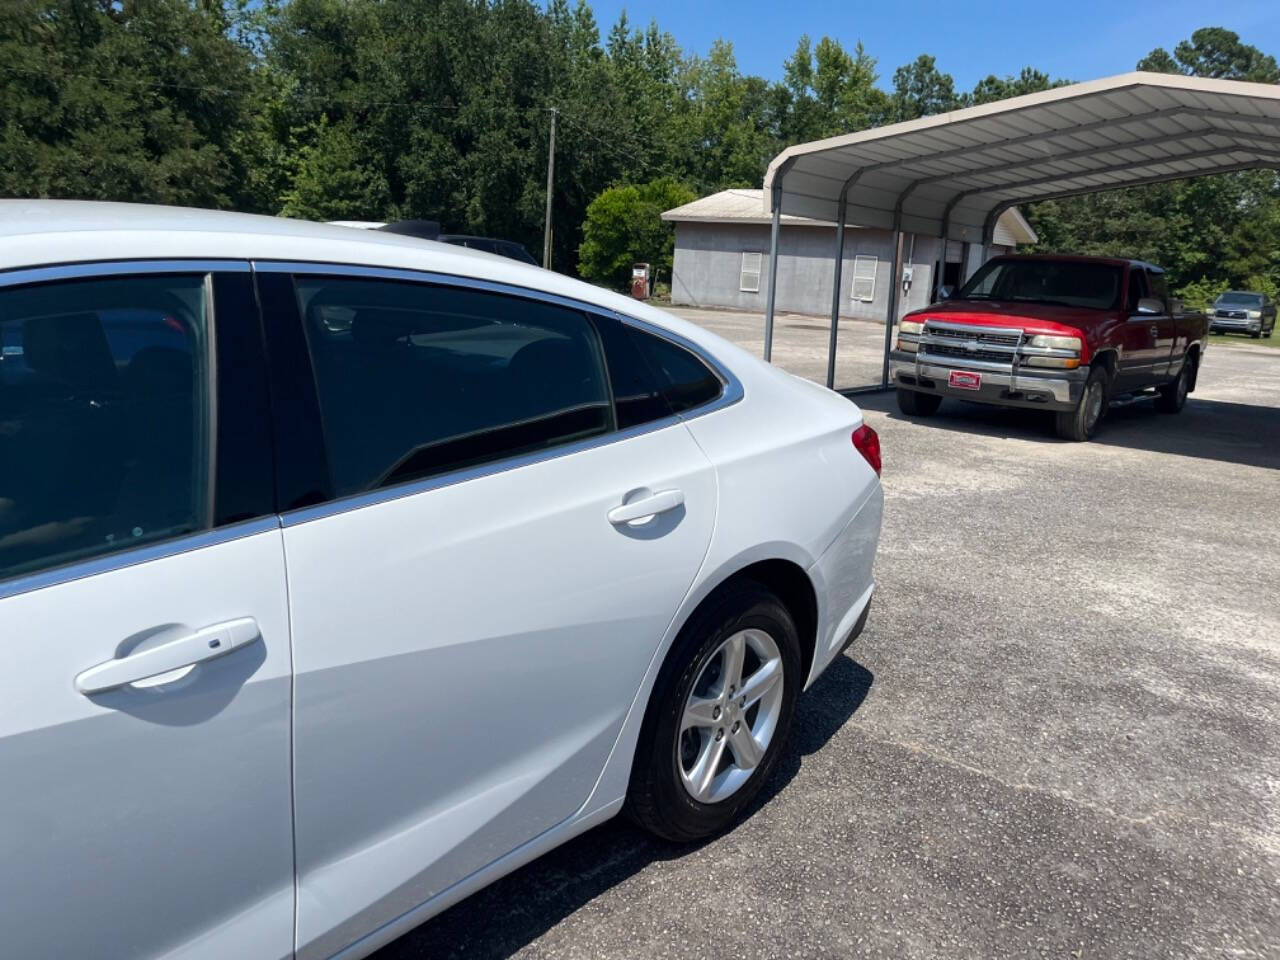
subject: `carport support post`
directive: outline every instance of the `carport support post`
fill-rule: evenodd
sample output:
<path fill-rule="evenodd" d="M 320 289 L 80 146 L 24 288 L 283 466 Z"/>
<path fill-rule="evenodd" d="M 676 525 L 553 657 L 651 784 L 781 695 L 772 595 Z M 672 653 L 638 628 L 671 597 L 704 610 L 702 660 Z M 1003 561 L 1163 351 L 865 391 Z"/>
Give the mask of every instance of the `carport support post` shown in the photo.
<path fill-rule="evenodd" d="M 839 201 L 836 228 L 835 254 L 832 307 L 826 385 L 830 390 L 834 388 L 839 310 L 841 299 L 842 266 L 847 206 L 847 191 L 842 191 Z"/>
<path fill-rule="evenodd" d="M 896 321 L 903 263 L 903 235 L 901 229 L 901 212 L 895 214 L 893 233 L 893 261 L 887 311 L 881 386 L 886 390 L 889 386 L 889 355 L 892 348 L 893 329 Z"/>
<path fill-rule="evenodd" d="M 771 243 L 769 266 L 769 281 L 766 304 L 763 358 L 766 362 L 771 361 L 771 354 L 776 296 L 778 251 L 779 247 L 781 200 L 781 177 L 780 174 L 773 186 L 772 195 L 772 210 Z"/>

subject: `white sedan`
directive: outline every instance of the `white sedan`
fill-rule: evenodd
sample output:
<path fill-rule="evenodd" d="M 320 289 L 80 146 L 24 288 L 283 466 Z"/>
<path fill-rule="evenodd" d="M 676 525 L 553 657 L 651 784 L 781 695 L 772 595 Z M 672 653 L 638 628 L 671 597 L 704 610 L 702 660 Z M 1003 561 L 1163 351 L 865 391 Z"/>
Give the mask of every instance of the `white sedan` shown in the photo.
<path fill-rule="evenodd" d="M 850 401 L 777 370 L 701 329 L 634 301 L 510 260 L 396 235 L 232 214 L 97 203 L 0 201 L 0 927 L 6 956 L 360 957 L 524 862 L 623 810 L 661 837 L 692 841 L 728 827 L 758 791 L 783 751 L 799 695 L 863 628 L 882 511 L 878 440 Z"/>

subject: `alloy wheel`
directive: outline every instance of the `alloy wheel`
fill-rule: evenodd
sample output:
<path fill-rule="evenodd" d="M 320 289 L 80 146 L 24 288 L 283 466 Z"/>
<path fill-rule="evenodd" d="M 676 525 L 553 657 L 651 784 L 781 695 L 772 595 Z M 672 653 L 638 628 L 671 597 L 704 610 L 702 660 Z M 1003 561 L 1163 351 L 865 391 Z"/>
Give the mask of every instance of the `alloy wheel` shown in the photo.
<path fill-rule="evenodd" d="M 763 760 L 773 738 L 781 712 L 785 679 L 783 663 L 777 643 L 766 631 L 752 628 L 732 634 L 704 660 L 683 710 L 675 745 L 677 767 L 684 787 L 694 800 L 709 804 L 725 800 L 743 786 Z"/>

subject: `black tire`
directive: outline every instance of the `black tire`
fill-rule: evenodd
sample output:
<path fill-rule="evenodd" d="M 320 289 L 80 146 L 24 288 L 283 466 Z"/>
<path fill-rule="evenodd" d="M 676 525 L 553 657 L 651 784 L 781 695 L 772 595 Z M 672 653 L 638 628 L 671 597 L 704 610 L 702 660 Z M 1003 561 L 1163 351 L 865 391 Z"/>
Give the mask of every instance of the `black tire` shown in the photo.
<path fill-rule="evenodd" d="M 1055 416 L 1056 433 L 1062 439 L 1077 442 L 1088 441 L 1095 433 L 1098 425 L 1105 414 L 1110 392 L 1109 374 L 1105 366 L 1099 365 L 1092 368 L 1076 408 L 1071 411 L 1058 412 Z"/>
<path fill-rule="evenodd" d="M 636 750 L 625 811 L 639 825 L 659 837 L 678 842 L 692 842 L 713 836 L 732 824 L 767 781 L 786 742 L 794 714 L 796 698 L 802 684 L 800 640 L 793 619 L 784 604 L 765 587 L 750 580 L 731 585 L 700 608 L 680 632 L 661 669 L 649 701 Z M 783 689 L 779 716 L 766 752 L 745 783 L 729 796 L 717 803 L 699 803 L 684 786 L 678 766 L 679 727 L 686 703 L 706 663 L 724 641 L 738 631 L 750 628 L 766 630 L 779 648 L 783 667 Z"/>
<path fill-rule="evenodd" d="M 1160 387 L 1155 402 L 1156 409 L 1162 413 L 1171 414 L 1179 413 L 1184 407 L 1194 376 L 1195 361 L 1189 358 L 1182 366 L 1177 377 L 1174 381 Z"/>
<path fill-rule="evenodd" d="M 897 391 L 897 404 L 902 413 L 912 416 L 926 417 L 931 416 L 937 412 L 942 401 L 942 397 L 899 387 Z"/>
<path fill-rule="evenodd" d="M 1263 336 L 1261 326 L 1258 331 L 1251 333 L 1251 337 L 1254 339 L 1259 339 Z"/>

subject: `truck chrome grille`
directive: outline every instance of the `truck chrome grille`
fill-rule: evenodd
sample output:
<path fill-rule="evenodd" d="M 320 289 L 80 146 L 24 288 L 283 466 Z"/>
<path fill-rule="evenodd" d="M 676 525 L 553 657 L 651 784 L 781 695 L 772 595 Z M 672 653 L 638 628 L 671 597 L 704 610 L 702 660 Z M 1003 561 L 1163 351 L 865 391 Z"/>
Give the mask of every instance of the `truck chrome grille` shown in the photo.
<path fill-rule="evenodd" d="M 973 327 L 963 331 L 954 328 L 934 327 L 930 325 L 927 332 L 936 337 L 943 337 L 963 342 L 976 339 L 980 344 L 993 344 L 1005 346 L 1017 346 L 1019 342 L 1019 336 L 1002 333 L 991 333 L 983 332 L 979 327 Z M 1007 359 L 1007 354 L 1002 353 L 1000 359 Z"/>
<path fill-rule="evenodd" d="M 1013 355 L 1009 352 L 982 349 L 970 350 L 958 344 L 945 344 L 931 343 L 925 348 L 929 355 L 953 357 L 960 359 L 974 359 L 1002 363 L 1011 363 Z"/>

